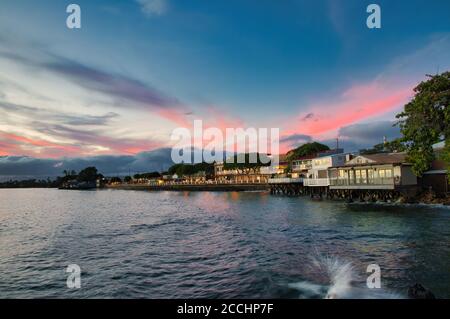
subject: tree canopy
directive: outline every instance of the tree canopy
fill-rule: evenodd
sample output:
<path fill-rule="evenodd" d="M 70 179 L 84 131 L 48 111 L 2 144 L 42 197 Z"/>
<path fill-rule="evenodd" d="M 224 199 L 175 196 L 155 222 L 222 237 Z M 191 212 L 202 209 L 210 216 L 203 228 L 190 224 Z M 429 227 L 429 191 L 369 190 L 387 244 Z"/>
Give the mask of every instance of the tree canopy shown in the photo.
<path fill-rule="evenodd" d="M 360 153 L 364 155 L 374 154 L 384 152 L 402 152 L 406 151 L 407 146 L 406 145 L 402 138 L 398 138 L 391 141 L 374 145 L 371 149 L 364 149 L 360 150 Z"/>
<path fill-rule="evenodd" d="M 174 165 L 169 168 L 168 173 L 171 175 L 186 176 L 196 174 L 196 173 L 204 171 L 207 175 L 211 174 L 214 170 L 214 164 L 210 163 L 202 162 L 204 163 L 190 164 L 186 164 L 182 163 Z"/>
<path fill-rule="evenodd" d="M 157 178 L 161 177 L 161 174 L 159 172 L 153 171 L 155 172 L 151 172 L 139 174 L 135 174 L 133 177 L 135 179 L 148 179 Z"/>
<path fill-rule="evenodd" d="M 98 173 L 97 168 L 95 167 L 88 167 L 79 172 L 77 179 L 80 182 L 92 182 L 97 180 L 100 176 Z"/>
<path fill-rule="evenodd" d="M 270 166 L 270 161 L 266 154 L 252 153 L 246 153 L 244 154 L 237 154 L 232 157 L 228 159 L 224 163 L 224 169 L 229 170 L 237 170 L 248 171 L 255 170 L 260 167 L 265 166 Z"/>
<path fill-rule="evenodd" d="M 444 139 L 446 140 L 444 155 L 449 154 L 450 126 L 450 72 L 446 72 L 438 75 L 430 76 L 428 80 L 422 82 L 414 89 L 415 95 L 411 102 L 405 105 L 404 111 L 397 115 L 403 139 L 407 148 L 408 155 L 408 159 L 413 165 L 413 171 L 417 176 L 421 176 L 425 171 L 429 169 L 434 156 L 432 145 Z"/>
<path fill-rule="evenodd" d="M 289 151 L 287 154 L 287 160 L 291 161 L 301 157 L 317 154 L 317 153 L 329 150 L 331 149 L 326 145 L 316 142 L 310 142 L 312 143 L 308 143 L 301 145 L 301 146 Z"/>

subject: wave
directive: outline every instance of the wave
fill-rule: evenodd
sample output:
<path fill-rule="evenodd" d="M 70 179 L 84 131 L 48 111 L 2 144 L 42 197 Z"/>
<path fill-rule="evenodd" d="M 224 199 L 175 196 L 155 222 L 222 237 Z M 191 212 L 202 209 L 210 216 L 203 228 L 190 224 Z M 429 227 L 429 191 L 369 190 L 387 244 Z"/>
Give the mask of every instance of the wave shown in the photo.
<path fill-rule="evenodd" d="M 328 284 L 320 284 L 304 281 L 288 284 L 288 288 L 297 289 L 300 293 L 299 298 L 313 298 L 336 299 L 404 299 L 405 297 L 397 293 L 384 289 L 371 289 L 366 286 L 357 286 L 357 277 L 353 265 L 349 262 L 344 262 L 337 258 L 325 257 L 319 258 L 313 258 L 312 263 L 313 267 L 327 276 Z"/>

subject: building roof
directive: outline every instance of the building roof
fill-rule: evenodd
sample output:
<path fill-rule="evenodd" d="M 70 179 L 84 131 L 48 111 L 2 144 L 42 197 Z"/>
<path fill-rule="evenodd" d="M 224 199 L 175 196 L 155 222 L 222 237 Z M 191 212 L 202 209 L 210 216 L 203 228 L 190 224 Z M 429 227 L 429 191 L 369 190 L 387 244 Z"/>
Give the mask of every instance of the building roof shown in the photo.
<path fill-rule="evenodd" d="M 443 175 L 447 174 L 447 170 L 430 170 L 425 172 L 422 174 L 427 175 L 440 175 L 445 174 Z"/>
<path fill-rule="evenodd" d="M 309 160 L 311 160 L 317 157 L 316 154 L 312 154 L 314 155 L 309 155 L 298 157 L 292 160 L 294 161 Z"/>
<path fill-rule="evenodd" d="M 329 156 L 338 155 L 344 154 L 344 149 L 340 148 L 336 148 L 338 149 L 332 149 L 320 152 L 318 152 L 316 157 L 318 158 L 321 157 L 325 157 Z"/>
<path fill-rule="evenodd" d="M 407 164 L 406 157 L 406 153 L 378 153 L 376 154 L 361 155 L 354 157 L 356 158 L 361 157 L 366 158 L 373 162 L 370 163 L 351 163 L 344 165 L 347 166 L 363 165 L 378 164 Z"/>

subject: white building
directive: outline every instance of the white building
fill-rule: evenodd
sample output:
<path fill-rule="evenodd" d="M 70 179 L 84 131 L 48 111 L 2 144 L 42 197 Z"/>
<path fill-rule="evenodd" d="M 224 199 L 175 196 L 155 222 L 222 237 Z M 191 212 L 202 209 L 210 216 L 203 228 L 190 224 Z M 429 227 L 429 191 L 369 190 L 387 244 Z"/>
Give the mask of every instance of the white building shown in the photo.
<path fill-rule="evenodd" d="M 346 161 L 351 160 L 351 154 L 338 153 L 336 154 L 326 155 L 322 156 L 312 159 L 311 167 L 308 171 L 308 176 L 304 180 L 304 186 L 313 187 L 326 187 L 330 185 L 330 180 L 329 169 L 335 167 L 345 165 Z"/>
<path fill-rule="evenodd" d="M 341 166 L 331 169 L 329 174 L 333 175 L 331 183 L 330 189 L 368 189 L 391 190 L 417 185 L 417 178 L 414 174 L 411 168 L 411 164 L 406 162 L 406 153 L 378 153 L 380 154 L 362 155 L 358 156 Z"/>

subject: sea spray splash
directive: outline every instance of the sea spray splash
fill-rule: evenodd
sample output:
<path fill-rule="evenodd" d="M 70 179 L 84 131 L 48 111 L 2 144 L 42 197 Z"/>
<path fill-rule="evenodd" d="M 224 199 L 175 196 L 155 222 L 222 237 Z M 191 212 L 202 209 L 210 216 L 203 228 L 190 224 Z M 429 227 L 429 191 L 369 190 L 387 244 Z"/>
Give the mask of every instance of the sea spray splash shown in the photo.
<path fill-rule="evenodd" d="M 396 293 L 388 291 L 384 289 L 370 289 L 366 286 L 360 285 L 356 285 L 359 281 L 354 268 L 351 262 L 345 262 L 335 257 L 319 257 L 312 258 L 312 266 L 322 274 L 327 275 L 328 285 L 322 285 L 305 281 L 289 284 L 288 286 L 301 292 L 300 298 L 314 298 L 337 299 L 400 299 L 404 297 Z"/>

